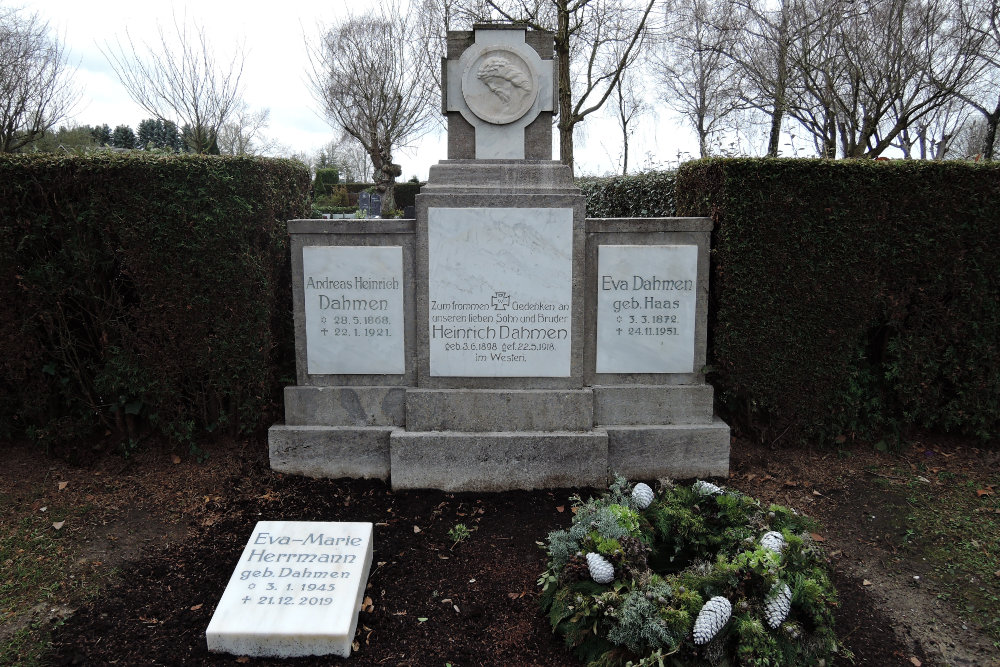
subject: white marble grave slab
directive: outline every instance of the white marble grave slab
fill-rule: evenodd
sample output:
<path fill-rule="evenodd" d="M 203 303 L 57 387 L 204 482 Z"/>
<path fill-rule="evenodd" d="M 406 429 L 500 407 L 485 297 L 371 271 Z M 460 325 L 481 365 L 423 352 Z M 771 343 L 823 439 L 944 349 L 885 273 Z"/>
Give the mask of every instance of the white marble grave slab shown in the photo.
<path fill-rule="evenodd" d="M 693 373 L 695 344 L 694 337 L 696 313 L 698 247 L 693 245 L 600 245 L 598 251 L 596 373 Z"/>
<path fill-rule="evenodd" d="M 349 656 L 372 559 L 373 524 L 358 522 L 261 521 L 257 523 L 208 626 L 206 634 L 208 650 L 246 656 L 291 657 L 313 655 Z"/>
<path fill-rule="evenodd" d="M 305 246 L 303 250 L 303 278 L 306 336 L 307 370 L 308 374 L 400 374 L 405 373 L 402 247 L 396 246 L 375 247 L 367 246 Z"/>
<path fill-rule="evenodd" d="M 569 377 L 571 357 L 573 216 L 570 208 L 430 208 L 428 212 L 428 256 L 429 356 L 431 376 L 475 377 Z"/>

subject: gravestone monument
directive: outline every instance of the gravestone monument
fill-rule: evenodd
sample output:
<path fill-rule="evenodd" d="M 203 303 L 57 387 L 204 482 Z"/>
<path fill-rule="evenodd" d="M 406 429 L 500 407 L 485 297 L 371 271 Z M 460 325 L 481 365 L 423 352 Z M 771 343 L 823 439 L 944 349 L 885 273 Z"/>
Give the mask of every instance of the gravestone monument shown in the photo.
<path fill-rule="evenodd" d="M 443 110 L 448 121 L 448 158 L 431 168 L 428 182 L 416 199 L 415 220 L 290 221 L 298 385 L 285 389 L 285 424 L 272 427 L 269 440 L 273 469 L 324 477 L 382 477 L 395 487 L 476 490 L 606 485 L 611 471 L 635 478 L 717 476 L 728 474 L 729 428 L 712 414 L 713 390 L 704 379 L 710 218 L 586 219 L 585 203 L 568 167 L 552 159 L 552 124 L 556 98 L 552 34 L 516 26 L 488 24 L 449 34 L 445 61 Z"/>

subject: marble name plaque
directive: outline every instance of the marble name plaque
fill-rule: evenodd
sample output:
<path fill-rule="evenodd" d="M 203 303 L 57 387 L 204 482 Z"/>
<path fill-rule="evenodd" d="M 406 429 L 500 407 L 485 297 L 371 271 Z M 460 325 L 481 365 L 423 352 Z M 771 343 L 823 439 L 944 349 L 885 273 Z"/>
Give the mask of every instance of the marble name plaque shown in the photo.
<path fill-rule="evenodd" d="M 315 655 L 349 656 L 373 556 L 372 541 L 373 527 L 372 523 L 287 521 L 262 521 L 257 523 L 207 628 L 206 637 L 208 650 L 244 656 L 288 657 Z"/>
<path fill-rule="evenodd" d="M 695 344 L 694 337 L 696 313 L 698 247 L 693 245 L 649 245 L 637 246 L 601 245 L 598 249 L 596 373 L 693 373 Z"/>
<path fill-rule="evenodd" d="M 460 377 L 569 377 L 571 359 L 573 214 L 570 208 L 430 208 L 428 212 L 428 328 L 430 375 Z"/>
<path fill-rule="evenodd" d="M 400 374 L 405 373 L 402 247 L 396 246 L 305 246 L 303 250 L 303 281 L 305 313 L 307 368 L 308 374 Z"/>

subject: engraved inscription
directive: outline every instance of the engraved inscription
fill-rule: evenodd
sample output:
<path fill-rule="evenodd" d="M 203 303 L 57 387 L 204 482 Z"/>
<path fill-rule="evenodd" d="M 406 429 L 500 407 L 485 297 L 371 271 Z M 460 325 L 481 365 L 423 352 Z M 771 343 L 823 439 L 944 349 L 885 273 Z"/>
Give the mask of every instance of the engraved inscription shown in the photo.
<path fill-rule="evenodd" d="M 697 247 L 693 245 L 629 246 L 601 245 L 599 249 L 599 262 L 597 308 L 597 342 L 596 373 L 693 373 L 697 283 Z"/>

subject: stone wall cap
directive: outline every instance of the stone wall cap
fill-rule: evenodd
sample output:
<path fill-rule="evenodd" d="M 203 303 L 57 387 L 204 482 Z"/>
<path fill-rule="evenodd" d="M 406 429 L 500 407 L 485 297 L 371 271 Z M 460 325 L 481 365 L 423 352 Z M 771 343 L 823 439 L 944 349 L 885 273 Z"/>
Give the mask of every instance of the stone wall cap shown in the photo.
<path fill-rule="evenodd" d="M 415 219 L 391 219 L 370 218 L 368 219 L 296 219 L 287 221 L 288 234 L 411 234 L 415 232 Z"/>
<path fill-rule="evenodd" d="M 709 217 L 662 217 L 640 218 L 596 218 L 588 217 L 586 221 L 586 232 L 591 233 L 651 232 L 707 232 L 713 230 L 713 220 Z"/>

